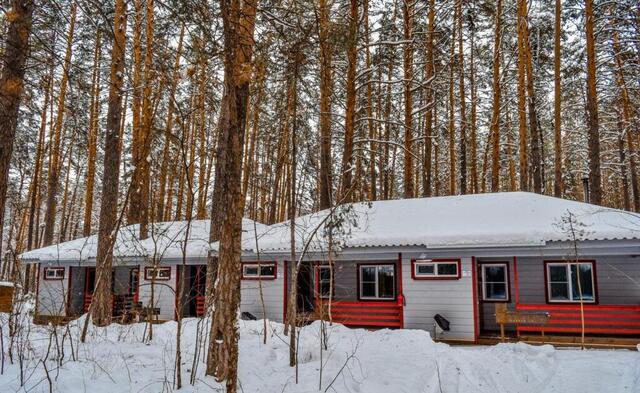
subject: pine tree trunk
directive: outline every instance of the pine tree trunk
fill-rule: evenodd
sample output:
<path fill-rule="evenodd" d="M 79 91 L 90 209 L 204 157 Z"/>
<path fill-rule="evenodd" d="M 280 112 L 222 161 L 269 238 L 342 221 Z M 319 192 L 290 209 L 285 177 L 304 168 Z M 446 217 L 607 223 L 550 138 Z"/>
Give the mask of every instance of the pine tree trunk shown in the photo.
<path fill-rule="evenodd" d="M 517 20 L 518 74 L 518 107 L 519 129 L 519 164 L 520 186 L 520 191 L 529 191 L 529 186 L 527 141 L 528 129 L 527 131 L 526 96 L 526 63 L 525 40 L 525 31 L 526 15 L 523 16 L 523 6 L 527 0 L 518 0 Z"/>
<path fill-rule="evenodd" d="M 162 158 L 160 170 L 160 177 L 159 190 L 156 199 L 157 203 L 156 212 L 156 221 L 163 221 L 169 218 L 165 211 L 165 199 L 169 205 L 171 200 L 165 197 L 165 193 L 167 192 L 167 188 L 172 189 L 172 179 L 168 179 L 168 171 L 172 141 L 172 136 L 173 126 L 177 84 L 180 73 L 180 62 L 183 45 L 183 41 L 185 29 L 184 24 L 181 27 L 176 54 L 176 58 L 174 62 L 172 79 L 169 92 L 169 96 L 167 108 L 167 116 L 164 134 L 164 142 Z"/>
<path fill-rule="evenodd" d="M 541 134 L 539 130 L 536 106 L 536 98 L 534 86 L 533 63 L 529 35 L 528 20 L 527 1 L 521 1 L 521 10 L 520 25 L 523 32 L 523 41 L 526 75 L 526 84 L 527 94 L 530 146 L 531 174 L 534 193 L 542 193 L 544 184 L 543 173 L 543 163 Z"/>
<path fill-rule="evenodd" d="M 586 35 L 587 45 L 587 92 L 586 103 L 588 135 L 589 187 L 590 202 L 597 205 L 602 204 L 601 172 L 600 163 L 600 140 L 598 118 L 598 101 L 596 83 L 596 60 L 594 30 L 594 21 L 593 0 L 585 0 Z"/>
<path fill-rule="evenodd" d="M 501 96 L 500 66 L 501 60 L 502 13 L 502 0 L 497 0 L 496 4 L 495 27 L 495 31 L 493 57 L 493 101 L 492 108 L 491 129 L 492 163 L 491 192 L 498 192 L 500 188 L 500 118 Z"/>
<path fill-rule="evenodd" d="M 554 197 L 561 197 L 563 191 L 562 168 L 562 147 L 561 124 L 561 77 L 560 73 L 561 57 L 561 6 L 561 0 L 555 0 L 555 20 L 554 43 Z"/>
<path fill-rule="evenodd" d="M 76 18 L 77 5 L 74 2 L 71 9 L 71 17 L 67 39 L 67 44 L 59 95 L 57 113 L 55 123 L 53 130 L 53 139 L 50 158 L 49 167 L 47 205 L 45 216 L 45 229 L 43 241 L 44 246 L 52 245 L 55 229 L 55 223 L 57 208 L 57 197 L 61 165 L 60 162 L 60 152 L 63 129 L 63 122 L 65 111 L 65 101 L 71 63 L 72 47 Z"/>
<path fill-rule="evenodd" d="M 60 216 L 60 226 L 58 232 L 58 243 L 65 241 L 66 233 L 66 220 L 69 202 L 69 191 L 70 181 L 71 167 L 76 135 L 75 129 L 73 129 L 69 143 L 69 147 L 66 154 L 67 158 L 66 160 L 67 162 L 65 173 L 64 189 L 63 194 L 62 208 Z M 82 176 L 79 172 L 77 176 Z"/>
<path fill-rule="evenodd" d="M 356 86 L 355 82 L 357 62 L 358 21 L 358 0 L 350 0 L 350 8 L 347 43 L 347 60 L 346 93 L 345 128 L 344 147 L 342 161 L 342 176 L 340 196 L 341 201 L 348 202 L 352 201 L 353 164 L 353 143 L 355 128 L 356 94 Z"/>
<path fill-rule="evenodd" d="M 217 284 L 213 301 L 214 309 L 210 332 L 206 374 L 215 376 L 218 381 L 226 381 L 227 392 L 236 393 L 237 387 L 238 338 L 237 314 L 240 303 L 240 282 L 241 272 L 240 261 L 243 207 L 241 178 L 242 172 L 242 159 L 251 74 L 251 62 L 257 1 L 221 0 L 221 13 L 223 21 L 224 51 L 224 93 L 219 122 L 220 137 L 218 143 L 216 159 L 217 167 L 224 169 L 217 170 L 212 211 L 221 210 L 222 214 L 218 222 L 212 221 L 211 226 L 219 226 L 220 240 L 219 244 Z"/>
<path fill-rule="evenodd" d="M 258 176 L 256 163 L 258 159 L 255 153 L 256 151 L 256 145 L 259 143 L 258 138 L 258 134 L 260 115 L 262 100 L 264 93 L 265 71 L 266 66 L 265 65 L 264 58 L 257 62 L 257 70 L 255 78 L 256 80 L 254 88 L 255 92 L 255 101 L 253 105 L 253 111 L 252 130 L 248 148 L 245 154 L 242 179 L 243 179 L 242 194 L 243 192 L 243 199 L 246 204 L 246 198 L 249 187 L 249 183 L 250 178 Z M 253 188 L 256 182 L 251 182 Z"/>
<path fill-rule="evenodd" d="M 291 148 L 289 186 L 288 192 L 289 196 L 288 216 L 290 224 L 290 258 L 293 264 L 291 282 L 291 295 L 289 299 L 287 318 L 286 322 L 289 326 L 289 345 L 290 349 L 289 354 L 289 365 L 292 367 L 296 365 L 297 357 L 296 342 L 297 312 L 297 298 L 298 267 L 296 256 L 296 228 L 295 224 L 296 210 L 296 183 L 297 161 L 297 140 L 296 142 L 298 124 L 297 119 L 297 88 L 299 68 L 302 61 L 302 54 L 299 50 L 293 53 L 291 78 L 292 102 L 292 129 L 290 143 Z"/>
<path fill-rule="evenodd" d="M 25 63 L 29 52 L 29 39 L 31 31 L 34 2 L 30 0 L 12 0 L 10 13 L 12 17 L 9 22 L 7 34 L 4 38 L 5 42 L 2 64 L 2 72 L 0 78 L 0 261 L 2 254 L 2 238 L 6 197 L 9 179 L 8 178 L 16 130 L 18 122 L 20 102 L 24 88 Z"/>
<path fill-rule="evenodd" d="M 403 64 L 404 78 L 403 82 L 405 103 L 404 108 L 404 170 L 403 174 L 404 192 L 404 198 L 414 198 L 413 167 L 413 117 L 412 113 L 413 109 L 412 83 L 413 79 L 413 19 L 414 17 L 413 0 L 403 0 L 404 41 Z"/>
<path fill-rule="evenodd" d="M 631 207 L 629 195 L 629 186 L 627 176 L 627 168 L 626 155 L 624 145 L 623 129 L 622 122 L 618 120 L 618 125 L 620 133 L 617 139 L 617 143 L 619 159 L 620 171 L 620 180 L 622 185 L 622 189 L 623 209 L 630 210 Z"/>
<path fill-rule="evenodd" d="M 435 66 L 434 61 L 434 46 L 435 24 L 435 0 L 429 0 L 427 40 L 426 45 L 426 57 L 425 76 L 426 80 L 425 89 L 425 99 L 428 106 L 425 116 L 425 151 L 423 168 L 424 174 L 423 196 L 428 197 L 432 195 L 432 139 L 434 136 L 434 129 L 433 125 L 434 109 L 435 104 L 434 99 L 433 83 Z"/>
<path fill-rule="evenodd" d="M 140 171 L 139 181 L 137 190 L 140 192 L 140 239 L 146 239 L 148 236 L 148 229 L 150 209 L 150 156 L 154 118 L 154 104 L 152 101 L 152 87 L 155 82 L 155 72 L 153 64 L 154 34 L 154 0 L 146 0 L 146 21 L 145 40 L 146 42 L 144 64 L 144 82 L 142 108 L 142 123 L 140 140 L 141 144 L 139 154 L 139 165 L 134 169 Z"/>
<path fill-rule="evenodd" d="M 377 176 L 376 172 L 377 152 L 377 145 L 375 141 L 377 132 L 377 123 L 374 127 L 374 115 L 373 84 L 372 77 L 373 73 L 370 46 L 369 27 L 369 0 L 363 0 L 364 25 L 365 49 L 365 62 L 367 71 L 367 89 L 366 93 L 367 105 L 367 120 L 369 144 L 369 182 L 370 180 L 368 198 L 371 202 L 377 200 Z"/>
<path fill-rule="evenodd" d="M 88 156 L 85 197 L 83 236 L 88 236 L 91 234 L 92 214 L 94 193 L 95 173 L 97 150 L 98 118 L 99 115 L 100 101 L 99 62 L 100 62 L 100 29 L 96 34 L 91 92 L 91 96 L 88 143 Z"/>
<path fill-rule="evenodd" d="M 197 220 L 205 219 L 206 215 L 206 189 L 205 185 L 207 180 L 207 156 L 206 152 L 207 148 L 206 115 L 205 99 L 207 82 L 207 62 L 202 53 L 199 60 L 200 66 L 198 101 L 198 153 L 199 162 L 198 169 L 198 200 L 196 214 Z"/>
<path fill-rule="evenodd" d="M 624 67 L 621 55 L 621 49 L 619 39 L 619 34 L 616 26 L 612 26 L 613 36 L 612 44 L 616 63 L 616 80 L 618 87 L 620 96 L 619 100 L 621 104 L 623 124 L 620 131 L 626 135 L 627 147 L 629 154 L 629 169 L 631 176 L 631 187 L 633 199 L 633 209 L 640 212 L 640 200 L 638 180 L 635 158 L 636 154 L 635 141 L 634 135 L 637 135 L 637 131 L 634 126 L 633 112 L 630 98 L 625 78 Z"/>
<path fill-rule="evenodd" d="M 458 64 L 459 84 L 460 106 L 460 138 L 459 142 L 460 160 L 460 194 L 467 194 L 467 141 L 466 132 L 467 128 L 465 88 L 465 79 L 463 39 L 462 6 L 462 1 L 458 0 L 456 6 L 458 37 Z"/>
<path fill-rule="evenodd" d="M 132 100 L 131 104 L 132 118 L 131 128 L 132 132 L 131 151 L 131 163 L 133 167 L 133 171 L 131 181 L 132 189 L 128 206 L 127 217 L 127 222 L 131 224 L 140 223 L 141 218 L 140 183 L 140 157 L 142 126 L 141 112 L 142 104 L 143 65 L 142 54 L 143 5 L 141 0 L 133 0 L 134 7 L 135 21 L 133 28 L 133 37 L 132 48 L 133 52 L 132 61 L 133 74 L 132 79 Z"/>
<path fill-rule="evenodd" d="M 96 284 L 91 309 L 91 316 L 94 324 L 101 326 L 110 323 L 112 311 L 112 293 L 111 289 L 113 249 L 115 243 L 117 230 L 117 218 L 120 158 L 120 125 L 122 113 L 122 102 L 123 88 L 127 17 L 125 0 L 116 0 L 115 5 L 114 24 L 113 35 L 114 33 L 109 82 L 109 94 L 105 140 L 104 169 L 102 184 L 102 192 L 98 238 L 98 245 L 96 263 Z"/>
<path fill-rule="evenodd" d="M 40 182 L 42 169 L 43 155 L 45 144 L 45 135 L 47 120 L 47 111 L 51 95 L 50 88 L 52 84 L 53 70 L 51 70 L 50 74 L 44 77 L 44 103 L 42 108 L 41 121 L 34 165 L 33 176 L 30 186 L 29 207 L 29 218 L 27 242 L 27 250 L 31 250 L 38 241 L 34 242 L 37 233 L 38 221 L 36 215 L 36 210 L 39 211 L 40 193 Z M 1 238 L 1 230 L 0 233 Z"/>
<path fill-rule="evenodd" d="M 456 195 L 456 185 L 457 175 L 456 164 L 455 131 L 455 110 L 454 81 L 455 48 L 456 39 L 455 41 L 456 30 L 452 28 L 452 35 L 450 51 L 449 74 L 449 93 L 448 116 L 449 155 L 449 195 Z"/>
<path fill-rule="evenodd" d="M 332 174 L 331 133 L 332 87 L 332 62 L 333 52 L 330 40 L 330 8 L 327 0 L 319 0 L 319 32 L 320 54 L 320 117 L 319 121 L 320 135 L 320 188 L 319 192 L 320 196 L 320 209 L 325 209 L 330 207 L 332 202 Z"/>
<path fill-rule="evenodd" d="M 479 193 L 478 176 L 477 139 L 477 102 L 478 104 L 477 93 L 475 62 L 475 21 L 473 17 L 470 17 L 470 43 L 471 47 L 470 52 L 470 68 L 471 112 L 471 125 L 470 129 L 471 133 L 469 142 L 470 146 L 471 160 L 470 164 L 471 168 L 471 177 L 472 193 Z M 475 10 L 475 2 L 474 4 L 474 12 Z"/>

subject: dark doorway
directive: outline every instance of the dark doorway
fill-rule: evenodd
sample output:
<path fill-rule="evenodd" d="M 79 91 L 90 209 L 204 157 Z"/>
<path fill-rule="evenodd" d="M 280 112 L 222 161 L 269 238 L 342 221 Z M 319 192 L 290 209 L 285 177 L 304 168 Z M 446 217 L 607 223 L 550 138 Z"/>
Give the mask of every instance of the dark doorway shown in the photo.
<path fill-rule="evenodd" d="M 184 286 L 184 292 L 181 297 L 183 317 L 199 317 L 204 315 L 204 306 L 206 282 L 206 265 L 189 265 L 181 267 L 181 280 L 183 280 Z"/>
<path fill-rule="evenodd" d="M 84 312 L 87 312 L 91 303 L 93 294 L 95 289 L 96 271 L 95 267 L 87 267 L 85 270 L 85 277 L 84 300 Z"/>
<path fill-rule="evenodd" d="M 79 316 L 83 314 L 84 310 L 84 303 L 86 271 L 86 267 L 74 266 L 70 266 L 70 283 L 68 303 L 68 316 Z"/>
<path fill-rule="evenodd" d="M 313 282 L 313 266 L 308 263 L 304 263 L 300 266 L 297 283 L 298 287 L 297 308 L 299 313 L 312 312 L 313 310 L 314 289 Z"/>

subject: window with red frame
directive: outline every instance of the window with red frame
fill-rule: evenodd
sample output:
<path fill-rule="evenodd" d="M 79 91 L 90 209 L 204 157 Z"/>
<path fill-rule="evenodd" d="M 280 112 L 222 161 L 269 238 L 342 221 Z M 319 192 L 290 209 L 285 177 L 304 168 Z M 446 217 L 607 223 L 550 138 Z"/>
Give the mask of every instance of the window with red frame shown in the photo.
<path fill-rule="evenodd" d="M 459 261 L 457 260 L 436 261 L 432 260 L 417 260 L 413 262 L 413 275 L 414 279 L 427 279 L 431 278 L 438 279 L 458 279 L 460 275 L 459 268 Z"/>
<path fill-rule="evenodd" d="M 273 263 L 247 263 L 242 265 L 242 279 L 276 279 L 276 265 Z"/>
<path fill-rule="evenodd" d="M 149 280 L 164 281 L 171 279 L 171 267 L 145 267 L 145 280 Z"/>
<path fill-rule="evenodd" d="M 595 289 L 594 270 L 592 262 L 565 263 L 566 262 L 550 262 L 546 264 L 547 274 L 547 290 L 549 302 L 595 302 Z"/>

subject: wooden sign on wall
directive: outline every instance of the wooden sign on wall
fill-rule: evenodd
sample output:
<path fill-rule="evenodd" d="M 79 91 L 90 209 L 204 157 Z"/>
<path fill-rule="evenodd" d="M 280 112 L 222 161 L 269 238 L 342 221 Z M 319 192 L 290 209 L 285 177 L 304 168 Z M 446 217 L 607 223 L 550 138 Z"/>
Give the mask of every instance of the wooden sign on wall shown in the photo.
<path fill-rule="evenodd" d="M 505 335 L 504 324 L 512 324 L 523 325 L 530 324 L 543 325 L 547 323 L 550 315 L 546 313 L 543 314 L 539 313 L 525 313 L 517 311 L 508 311 L 506 303 L 497 303 L 495 306 L 495 311 L 496 323 L 500 326 L 501 340 L 505 341 Z"/>

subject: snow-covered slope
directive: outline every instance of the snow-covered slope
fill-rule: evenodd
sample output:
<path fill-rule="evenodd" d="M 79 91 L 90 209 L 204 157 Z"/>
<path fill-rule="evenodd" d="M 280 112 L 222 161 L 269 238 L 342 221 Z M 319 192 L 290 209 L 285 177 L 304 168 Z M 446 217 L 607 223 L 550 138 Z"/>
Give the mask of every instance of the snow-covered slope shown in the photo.
<path fill-rule="evenodd" d="M 334 233 L 334 239 L 343 247 L 422 246 L 433 248 L 475 246 L 479 247 L 543 245 L 547 242 L 569 240 L 571 236 L 567 223 L 563 223 L 571 212 L 580 240 L 640 239 L 640 215 L 624 211 L 526 192 L 512 192 L 382 201 L 346 205 L 337 209 L 333 215 L 344 221 L 340 226 L 344 233 Z M 296 218 L 297 246 L 300 248 L 311 239 L 311 249 L 326 249 L 326 229 L 328 210 Z M 290 242 L 290 228 L 288 221 L 270 227 L 260 239 L 259 247 L 264 251 L 288 250 Z M 245 241 L 242 248 L 255 249 L 255 245 Z"/>
<path fill-rule="evenodd" d="M 240 343 L 239 382 L 243 393 L 318 392 L 359 393 L 483 393 L 508 392 L 531 393 L 600 393 L 604 392 L 635 393 L 640 392 L 640 355 L 637 351 L 617 350 L 557 350 L 550 346 L 531 346 L 524 344 L 503 344 L 491 347 L 465 347 L 434 343 L 426 332 L 414 330 L 382 330 L 374 332 L 335 325 L 327 328 L 328 349 L 321 352 L 319 322 L 301 329 L 299 349 L 299 382 L 295 382 L 295 369 L 289 367 L 288 338 L 284 336 L 281 324 L 269 323 L 267 345 L 262 344 L 262 321 L 240 321 Z M 154 326 L 154 340 L 149 343 L 142 343 L 144 325 L 112 325 L 107 328 L 91 328 L 87 342 L 82 344 L 78 340 L 82 325 L 80 320 L 72 323 L 64 342 L 64 358 L 59 367 L 55 360 L 56 352 L 54 340 L 47 361 L 42 360 L 47 352 L 51 336 L 51 327 L 32 326 L 25 351 L 23 374 L 24 386 L 20 386 L 20 366 L 17 360 L 11 364 L 6 358 L 4 373 L 0 378 L 0 392 L 50 392 L 44 364 L 52 381 L 52 391 L 69 393 L 80 392 L 103 393 L 126 392 L 169 392 L 174 390 L 175 338 L 176 322 Z M 198 326 L 206 336 L 207 326 L 194 319 L 186 319 L 182 336 L 182 378 L 184 385 L 180 392 L 201 392 L 224 391 L 223 386 L 204 374 L 203 351 L 196 362 L 195 385 L 189 383 Z M 72 360 L 70 337 L 78 359 Z M 5 344 L 9 342 L 7 329 L 3 329 Z M 60 337 L 64 328 L 58 328 Z"/>

